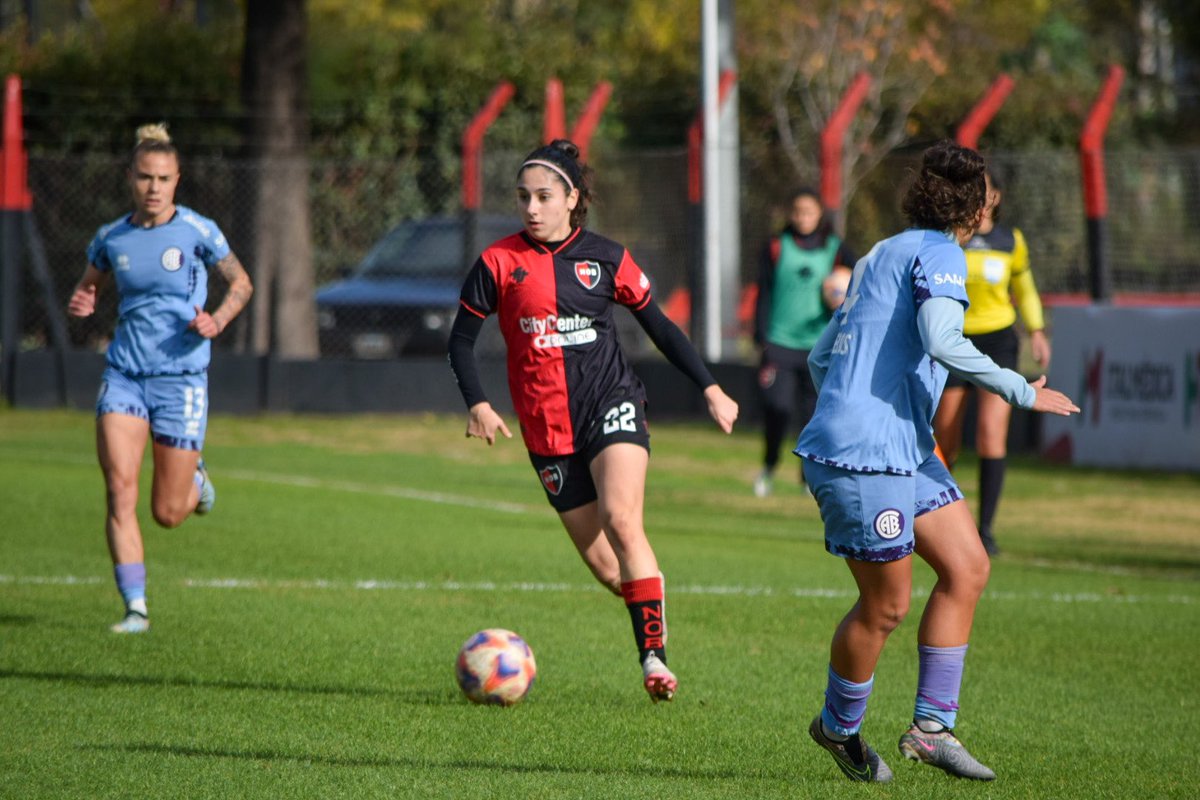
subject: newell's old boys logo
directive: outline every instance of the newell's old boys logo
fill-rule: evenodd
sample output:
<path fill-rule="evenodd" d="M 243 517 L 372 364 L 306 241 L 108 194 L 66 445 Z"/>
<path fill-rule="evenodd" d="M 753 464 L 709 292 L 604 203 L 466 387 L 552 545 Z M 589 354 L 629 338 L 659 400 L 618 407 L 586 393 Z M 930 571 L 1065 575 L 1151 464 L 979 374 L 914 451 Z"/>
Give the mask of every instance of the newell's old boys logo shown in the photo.
<path fill-rule="evenodd" d="M 178 271 L 183 265 L 184 260 L 182 250 L 176 247 L 171 247 L 164 251 L 161 257 L 161 263 L 163 268 L 170 272 Z"/>
<path fill-rule="evenodd" d="M 557 496 L 560 492 L 563 486 L 563 475 L 559 465 L 556 464 L 545 467 L 539 471 L 539 476 L 546 490 L 551 494 Z"/>
<path fill-rule="evenodd" d="M 891 540 L 900 536 L 904 529 L 904 515 L 896 509 L 885 509 L 878 514 L 874 520 L 873 527 L 876 534 L 886 540 Z"/>
<path fill-rule="evenodd" d="M 596 287 L 600 280 L 600 267 L 598 263 L 594 261 L 581 261 L 574 264 L 576 278 L 586 289 L 590 290 Z"/>

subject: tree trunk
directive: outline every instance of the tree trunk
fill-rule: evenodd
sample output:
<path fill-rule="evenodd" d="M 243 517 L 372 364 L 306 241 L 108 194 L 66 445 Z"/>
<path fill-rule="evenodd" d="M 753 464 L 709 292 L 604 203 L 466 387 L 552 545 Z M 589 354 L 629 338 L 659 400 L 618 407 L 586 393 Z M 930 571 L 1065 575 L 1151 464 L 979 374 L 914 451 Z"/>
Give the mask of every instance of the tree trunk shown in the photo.
<path fill-rule="evenodd" d="M 255 353 L 272 353 L 283 358 L 315 358 L 318 353 L 309 211 L 308 120 L 306 82 L 306 16 L 304 0 L 247 0 L 242 80 L 242 95 L 246 118 L 246 150 L 254 161 L 252 200 L 253 240 L 248 268 L 255 282 L 250 342 Z"/>

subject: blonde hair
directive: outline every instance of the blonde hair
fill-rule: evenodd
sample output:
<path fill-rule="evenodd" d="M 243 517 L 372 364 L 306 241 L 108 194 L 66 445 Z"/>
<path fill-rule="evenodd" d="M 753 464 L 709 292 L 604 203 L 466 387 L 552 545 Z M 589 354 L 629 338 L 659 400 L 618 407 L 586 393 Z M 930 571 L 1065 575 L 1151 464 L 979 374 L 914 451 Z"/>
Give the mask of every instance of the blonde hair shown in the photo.
<path fill-rule="evenodd" d="M 140 125 L 136 131 L 136 143 L 132 155 L 131 161 L 135 162 L 142 153 L 164 153 L 178 157 L 177 150 L 173 144 L 165 122 Z"/>

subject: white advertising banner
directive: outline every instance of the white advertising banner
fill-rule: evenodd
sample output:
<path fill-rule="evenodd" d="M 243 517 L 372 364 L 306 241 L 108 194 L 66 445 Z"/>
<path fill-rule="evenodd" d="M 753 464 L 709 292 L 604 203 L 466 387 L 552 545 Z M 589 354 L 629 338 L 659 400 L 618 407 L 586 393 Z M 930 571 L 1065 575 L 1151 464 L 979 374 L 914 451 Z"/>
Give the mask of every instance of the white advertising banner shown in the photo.
<path fill-rule="evenodd" d="M 1083 411 L 1070 419 L 1047 414 L 1042 417 L 1042 444 L 1045 455 L 1079 465 L 1114 467 L 1136 467 L 1200 471 L 1200 308 L 1157 308 L 1091 306 L 1056 308 L 1053 313 L 1053 355 L 1048 385 L 1069 395 Z"/>

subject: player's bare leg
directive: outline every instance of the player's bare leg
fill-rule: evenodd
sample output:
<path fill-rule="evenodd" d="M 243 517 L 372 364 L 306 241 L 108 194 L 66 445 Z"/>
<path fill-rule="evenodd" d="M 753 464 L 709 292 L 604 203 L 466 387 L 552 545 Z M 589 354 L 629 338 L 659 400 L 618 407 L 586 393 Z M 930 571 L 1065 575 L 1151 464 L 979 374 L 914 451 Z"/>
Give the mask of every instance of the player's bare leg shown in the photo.
<path fill-rule="evenodd" d="M 196 481 L 197 469 L 200 456 L 198 451 L 171 447 L 155 442 L 153 446 L 154 470 L 152 496 L 152 513 L 157 523 L 166 528 L 178 527 L 192 512 L 199 502 L 200 491 Z"/>
<path fill-rule="evenodd" d="M 944 390 L 937 407 L 934 419 L 934 427 L 935 437 L 948 465 L 951 470 L 961 453 L 962 427 L 967 406 L 968 392 L 967 387 L 952 387 Z"/>
<path fill-rule="evenodd" d="M 643 686 L 655 702 L 672 699 L 677 688 L 677 677 L 668 669 L 666 652 L 667 630 L 664 581 L 643 526 L 645 480 L 649 454 L 645 448 L 631 443 L 617 443 L 604 448 L 592 461 L 590 465 L 597 492 L 597 512 L 600 523 L 620 565 L 621 590 L 630 613 L 643 671 Z"/>
<path fill-rule="evenodd" d="M 599 582 L 617 596 L 621 596 L 621 583 L 620 564 L 599 520 L 598 503 L 594 501 L 585 505 L 559 514 L 561 520 L 577 550 L 593 575 Z"/>
<path fill-rule="evenodd" d="M 98 417 L 96 425 L 97 453 L 106 488 L 106 538 L 113 563 L 115 577 L 126 606 L 125 618 L 111 628 L 117 633 L 141 633 L 149 628 L 145 591 L 144 548 L 136 511 L 139 491 L 139 475 L 146 442 L 149 436 L 149 422 L 134 416 L 111 413 Z"/>

